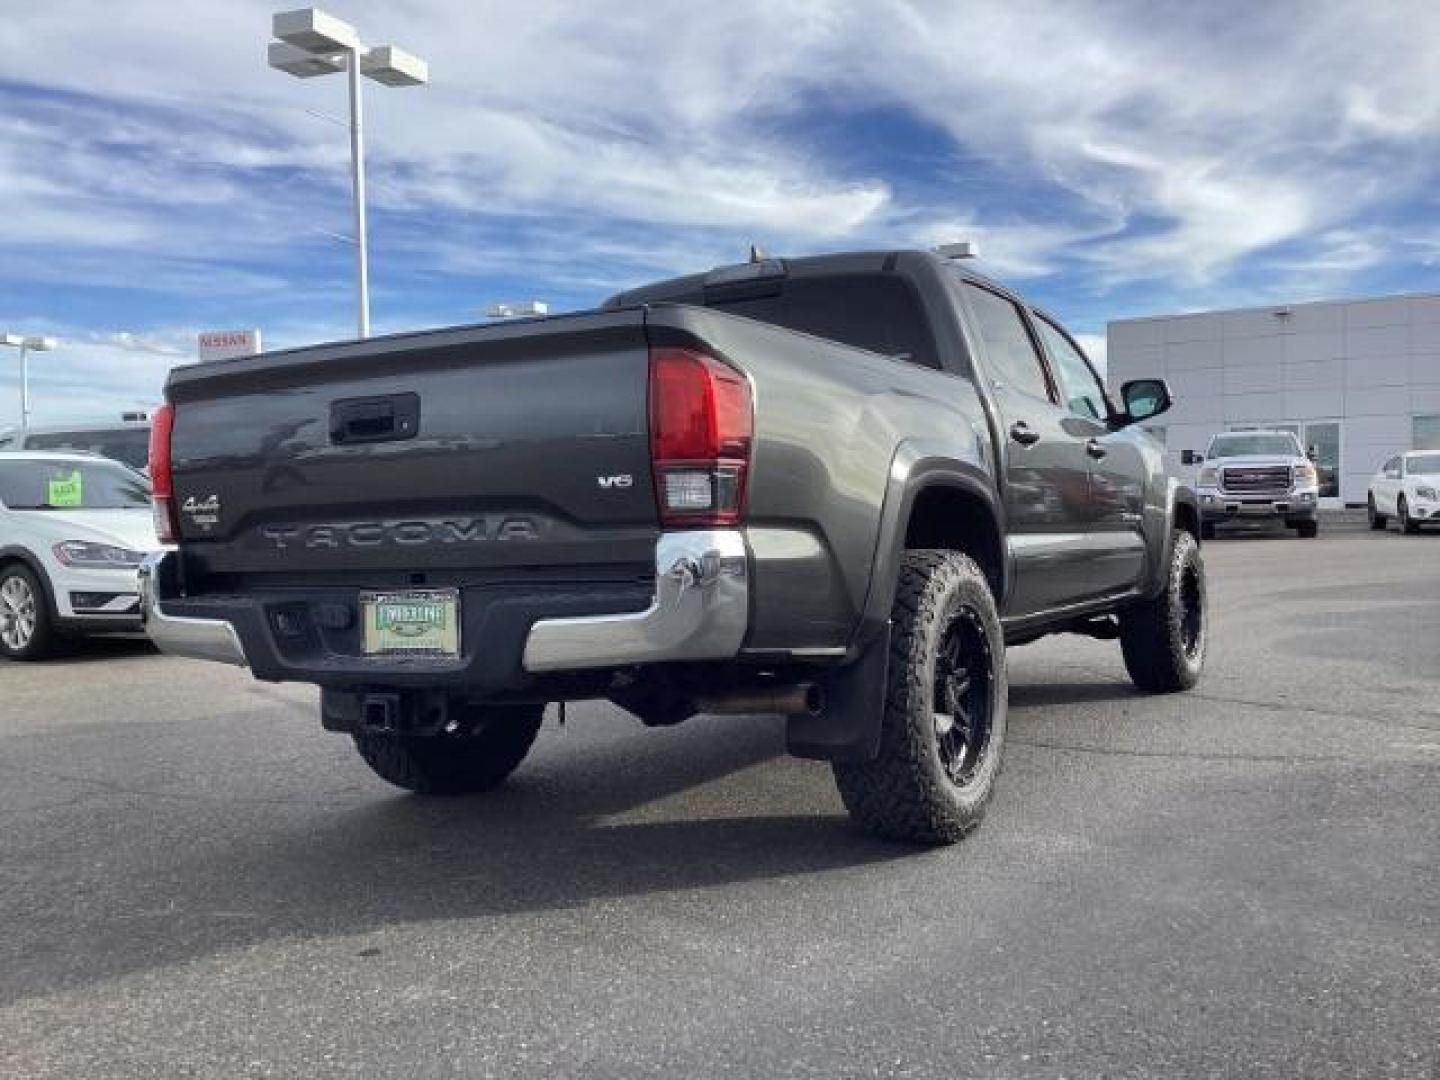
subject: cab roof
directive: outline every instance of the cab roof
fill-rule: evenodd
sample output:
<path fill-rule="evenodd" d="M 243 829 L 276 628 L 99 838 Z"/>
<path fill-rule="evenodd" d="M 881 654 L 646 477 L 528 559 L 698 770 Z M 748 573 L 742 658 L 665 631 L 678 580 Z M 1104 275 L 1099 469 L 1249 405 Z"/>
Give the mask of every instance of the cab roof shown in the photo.
<path fill-rule="evenodd" d="M 954 260 L 929 251 L 914 248 L 847 252 L 795 257 L 765 257 L 750 262 L 718 266 L 711 270 L 657 281 L 615 294 L 600 304 L 602 309 L 614 309 L 668 301 L 702 294 L 708 289 L 743 289 L 747 282 L 758 284 L 779 279 L 799 279 L 870 273 L 890 273 L 907 263 L 926 261 L 938 267 L 948 266 L 962 269 L 965 275 L 985 282 L 1010 295 L 1013 291 L 979 270 L 975 259 Z"/>

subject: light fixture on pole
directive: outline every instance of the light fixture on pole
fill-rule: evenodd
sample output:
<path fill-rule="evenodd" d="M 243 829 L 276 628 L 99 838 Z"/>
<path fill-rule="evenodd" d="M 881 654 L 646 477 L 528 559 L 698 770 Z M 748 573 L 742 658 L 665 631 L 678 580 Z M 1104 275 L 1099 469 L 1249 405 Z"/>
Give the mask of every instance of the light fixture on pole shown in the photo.
<path fill-rule="evenodd" d="M 368 263 L 364 161 L 363 116 L 360 75 L 389 87 L 424 85 L 428 80 L 428 66 L 425 61 L 392 45 L 366 49 L 353 26 L 319 9 L 311 8 L 274 14 L 272 28 L 277 41 L 269 43 L 268 66 L 301 79 L 344 72 L 348 74 L 352 186 L 354 205 L 358 337 L 369 337 Z"/>
<path fill-rule="evenodd" d="M 511 303 L 498 303 L 490 305 L 485 312 L 487 318 L 496 319 L 505 319 L 543 316 L 548 314 L 549 306 L 546 301 L 530 300 Z"/>
<path fill-rule="evenodd" d="M 0 334 L 0 345 L 18 348 L 20 356 L 21 376 L 21 433 L 29 430 L 30 402 L 28 384 L 28 352 L 40 352 L 54 350 L 58 344 L 55 338 L 44 336 L 28 336 L 5 332 Z"/>

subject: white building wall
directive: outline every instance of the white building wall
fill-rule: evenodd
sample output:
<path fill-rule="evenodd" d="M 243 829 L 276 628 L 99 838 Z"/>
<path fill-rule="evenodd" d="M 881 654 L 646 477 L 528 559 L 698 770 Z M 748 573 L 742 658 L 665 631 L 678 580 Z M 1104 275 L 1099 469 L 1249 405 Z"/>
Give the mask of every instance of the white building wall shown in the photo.
<path fill-rule="evenodd" d="M 1349 301 L 1300 304 L 1116 321 L 1108 325 L 1108 379 L 1113 389 L 1128 379 L 1159 375 L 1167 379 L 1176 398 L 1175 408 L 1155 422 L 1163 428 L 1172 466 L 1183 473 L 1178 457 L 1183 449 L 1202 450 L 1212 434 L 1235 425 L 1340 420 L 1340 494 L 1347 503 L 1363 503 L 1371 474 L 1386 457 L 1411 448 L 1414 416 L 1440 416 L 1440 293 Z"/>

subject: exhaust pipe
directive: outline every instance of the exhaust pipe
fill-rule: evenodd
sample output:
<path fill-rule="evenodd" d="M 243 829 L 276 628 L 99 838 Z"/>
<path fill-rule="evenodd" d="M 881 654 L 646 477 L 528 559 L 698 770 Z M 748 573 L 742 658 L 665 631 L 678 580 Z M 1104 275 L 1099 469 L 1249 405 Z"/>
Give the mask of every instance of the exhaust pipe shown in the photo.
<path fill-rule="evenodd" d="M 724 692 L 711 696 L 696 697 L 694 704 L 696 712 L 723 715 L 766 714 L 819 716 L 825 710 L 824 692 L 818 684 L 803 683 L 786 687 L 744 689 Z"/>

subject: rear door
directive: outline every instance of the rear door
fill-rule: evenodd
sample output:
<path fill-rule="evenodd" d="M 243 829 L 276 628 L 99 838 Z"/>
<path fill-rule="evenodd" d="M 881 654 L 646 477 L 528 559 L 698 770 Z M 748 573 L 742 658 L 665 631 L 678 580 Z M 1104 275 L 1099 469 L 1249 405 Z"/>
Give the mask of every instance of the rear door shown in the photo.
<path fill-rule="evenodd" d="M 1035 312 L 1035 324 L 1051 362 L 1051 368 L 1058 383 L 1063 407 L 1070 417 L 1067 427 L 1083 440 L 1090 466 L 1091 516 L 1089 526 L 1092 556 L 1088 564 L 1088 589 L 1096 596 L 1125 592 L 1138 585 L 1144 572 L 1146 553 L 1143 531 L 1143 513 L 1148 469 L 1138 439 L 1145 437 L 1135 429 L 1112 430 L 1108 423 L 1109 407 L 1101 382 L 1078 347 L 1060 327 L 1043 315 Z"/>
<path fill-rule="evenodd" d="M 1056 393 L 1037 344 L 1018 305 L 1009 298 L 978 283 L 966 280 L 961 288 L 983 356 L 985 376 L 997 405 L 1002 427 L 1008 543 L 1015 576 L 1005 615 L 1017 617 L 1037 614 L 1084 598 L 1088 591 L 1087 550 L 1091 496 L 1088 459 L 1084 445 L 1092 431 L 1057 404 Z"/>

